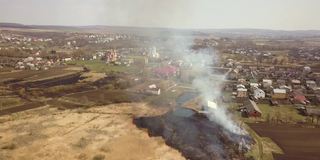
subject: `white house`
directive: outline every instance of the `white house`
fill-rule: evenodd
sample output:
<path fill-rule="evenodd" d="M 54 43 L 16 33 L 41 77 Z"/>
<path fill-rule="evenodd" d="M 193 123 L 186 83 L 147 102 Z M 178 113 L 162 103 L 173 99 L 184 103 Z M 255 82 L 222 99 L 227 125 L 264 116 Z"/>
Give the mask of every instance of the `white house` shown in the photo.
<path fill-rule="evenodd" d="M 272 85 L 272 80 L 268 79 L 263 79 L 263 87 L 266 88 L 273 86 Z"/>
<path fill-rule="evenodd" d="M 254 92 L 254 97 L 257 99 L 265 98 L 265 92 L 261 89 L 257 87 L 255 88 L 254 89 L 253 94 Z"/>
<path fill-rule="evenodd" d="M 257 83 L 250 83 L 250 88 L 253 89 L 260 87 L 259 86 L 259 84 Z"/>
<path fill-rule="evenodd" d="M 238 84 L 236 87 L 237 89 L 242 88 L 242 89 L 246 89 L 246 87 L 242 84 Z"/>
<path fill-rule="evenodd" d="M 316 88 L 317 86 L 316 82 L 311 80 L 307 80 L 306 83 L 307 87 L 312 88 Z"/>
<path fill-rule="evenodd" d="M 72 61 L 72 58 L 64 58 L 63 60 L 66 62 L 71 61 Z"/>

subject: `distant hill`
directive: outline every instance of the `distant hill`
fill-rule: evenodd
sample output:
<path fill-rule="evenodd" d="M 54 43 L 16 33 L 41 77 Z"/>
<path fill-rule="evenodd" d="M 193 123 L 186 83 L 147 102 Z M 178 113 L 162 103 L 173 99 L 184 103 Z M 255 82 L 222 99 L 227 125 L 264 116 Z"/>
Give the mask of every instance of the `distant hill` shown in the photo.
<path fill-rule="evenodd" d="M 272 38 L 272 37 L 276 38 L 283 37 L 319 37 L 320 35 L 320 30 L 295 30 L 291 31 L 285 30 L 278 30 L 258 29 L 211 29 L 213 30 L 207 29 L 209 30 L 203 30 L 203 32 L 212 33 L 213 33 L 219 36 L 258 36 L 262 37 L 261 36 Z"/>
<path fill-rule="evenodd" d="M 30 27 L 26 25 L 15 23 L 0 23 L 0 27 L 5 28 L 26 28 L 30 29 Z"/>
<path fill-rule="evenodd" d="M 8 28 L 31 29 L 54 30 L 62 31 L 83 32 L 91 32 L 96 33 L 94 32 L 104 33 L 108 32 L 115 33 L 138 34 L 147 35 L 170 35 L 175 34 L 180 35 L 178 34 L 201 35 L 212 34 L 216 36 L 225 37 L 244 37 L 248 36 L 263 37 L 275 38 L 284 37 L 294 38 L 305 37 L 320 37 L 320 30 L 298 30 L 294 31 L 280 30 L 256 29 L 185 29 L 163 28 L 140 27 L 120 26 L 110 26 L 100 25 L 78 26 L 67 26 L 45 25 L 27 25 L 15 23 L 0 23 L 0 28 Z"/>

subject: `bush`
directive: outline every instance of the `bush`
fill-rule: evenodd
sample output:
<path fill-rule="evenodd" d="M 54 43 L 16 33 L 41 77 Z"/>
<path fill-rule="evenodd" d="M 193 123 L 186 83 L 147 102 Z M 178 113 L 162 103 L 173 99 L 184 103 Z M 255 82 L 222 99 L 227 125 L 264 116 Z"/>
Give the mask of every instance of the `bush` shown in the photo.
<path fill-rule="evenodd" d="M 105 159 L 105 155 L 99 154 L 97 156 L 96 154 L 93 158 L 93 160 L 104 160 Z"/>
<path fill-rule="evenodd" d="M 16 145 L 12 143 L 8 143 L 10 144 L 7 144 L 1 147 L 1 149 L 12 150 L 14 150 L 16 147 Z"/>

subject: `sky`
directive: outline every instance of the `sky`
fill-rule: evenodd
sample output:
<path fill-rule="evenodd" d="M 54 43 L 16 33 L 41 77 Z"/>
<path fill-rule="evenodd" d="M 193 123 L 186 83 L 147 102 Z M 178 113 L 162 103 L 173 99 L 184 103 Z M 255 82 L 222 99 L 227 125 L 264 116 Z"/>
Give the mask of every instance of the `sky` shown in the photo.
<path fill-rule="evenodd" d="M 158 27 L 181 28 L 213 28 L 217 29 L 232 28 L 247 28 L 270 29 L 293 30 L 303 30 L 320 29 L 320 0 L 0 0 L 0 22 L 9 22 L 38 25 L 66 25 L 70 26 L 97 25 L 124 26 Z"/>

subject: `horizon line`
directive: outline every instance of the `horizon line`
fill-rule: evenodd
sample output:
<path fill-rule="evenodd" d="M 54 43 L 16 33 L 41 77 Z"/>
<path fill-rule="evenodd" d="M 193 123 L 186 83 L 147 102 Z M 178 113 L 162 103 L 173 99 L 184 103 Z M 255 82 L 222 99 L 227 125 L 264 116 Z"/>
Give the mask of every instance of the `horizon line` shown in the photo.
<path fill-rule="evenodd" d="M 289 32 L 302 31 L 320 31 L 320 29 L 275 29 L 263 28 L 255 27 L 257 28 L 251 27 L 233 27 L 219 28 L 211 27 L 213 28 L 207 27 L 201 27 L 197 28 L 189 27 L 183 28 L 185 27 L 175 27 L 155 26 L 140 26 L 120 25 L 116 25 L 98 24 L 78 25 L 69 25 L 49 24 L 28 24 L 16 22 L 1 22 L 0 20 L 0 24 L 4 24 L 19 25 L 33 27 L 31 26 L 46 27 L 75 27 L 79 28 L 86 27 L 120 27 L 125 28 L 123 27 L 134 28 L 139 28 L 158 29 L 165 29 L 184 30 L 192 30 L 196 31 L 207 30 L 260 30 L 279 31 Z"/>

